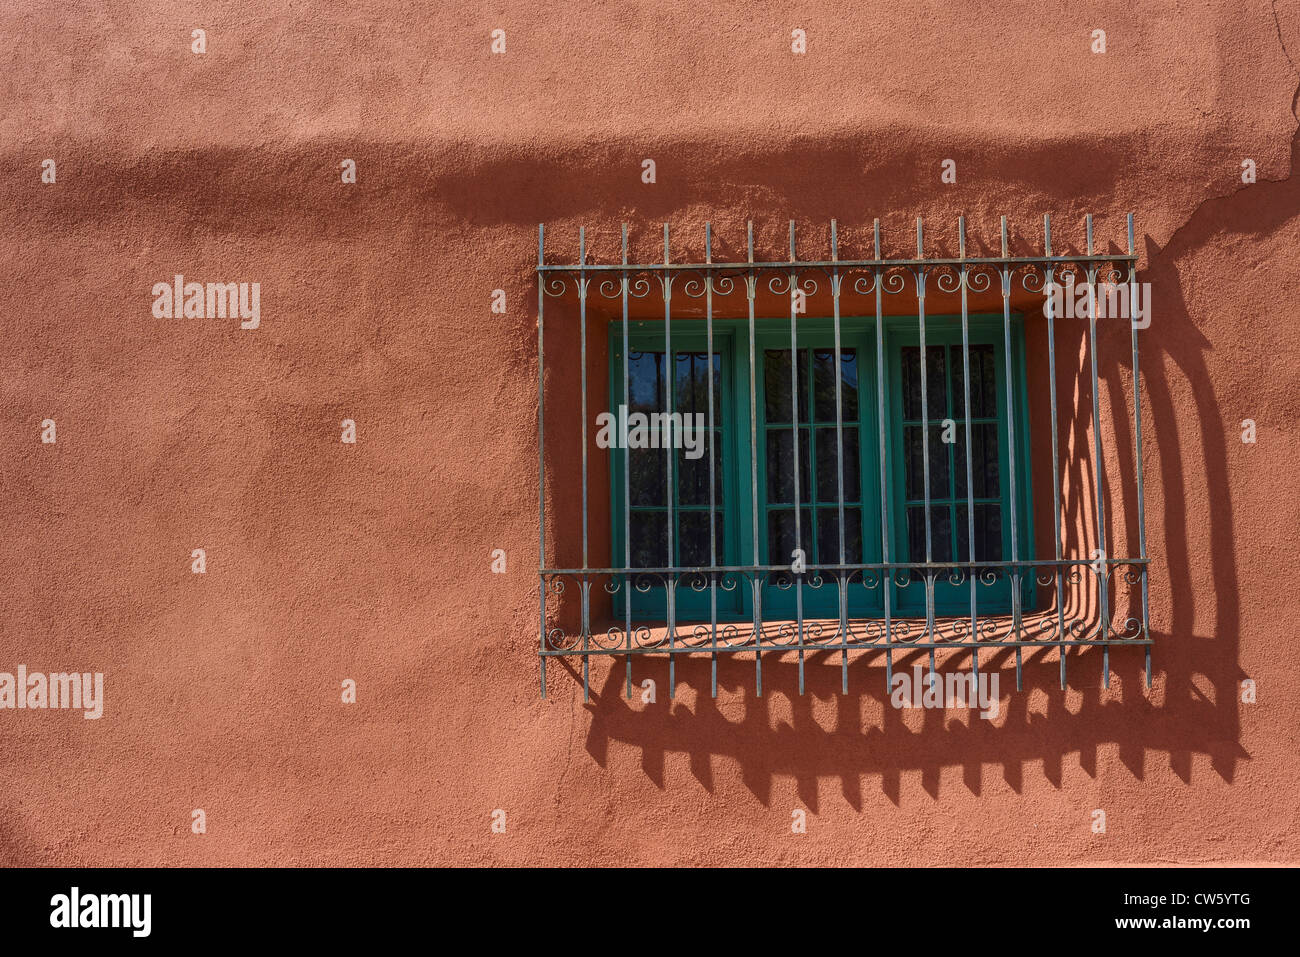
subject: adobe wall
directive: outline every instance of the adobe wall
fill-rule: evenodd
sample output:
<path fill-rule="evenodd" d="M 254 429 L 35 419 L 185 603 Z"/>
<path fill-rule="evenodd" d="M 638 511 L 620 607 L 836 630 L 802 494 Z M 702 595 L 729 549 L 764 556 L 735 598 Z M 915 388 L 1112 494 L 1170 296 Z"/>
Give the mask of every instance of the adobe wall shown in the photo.
<path fill-rule="evenodd" d="M 0 862 L 30 864 L 1295 862 L 1300 857 L 1295 555 L 1300 518 L 1294 297 L 1300 282 L 1300 182 L 1294 176 L 1300 16 L 1293 4 L 1214 0 L 1189 19 L 1159 3 L 987 3 L 973 9 L 938 3 L 634 4 L 463 7 L 368 1 L 325 12 L 274 0 L 253 5 L 9 4 L 0 15 L 4 112 L 0 114 L 2 395 L 0 406 L 0 669 L 103 671 L 104 715 L 1 710 Z M 1003 654 L 1001 718 L 891 709 L 879 662 L 854 663 L 845 697 L 837 660 L 813 668 L 799 698 L 793 661 L 764 663 L 764 697 L 754 697 L 752 658 L 721 668 L 719 699 L 708 697 L 708 660 L 678 666 L 678 698 L 669 702 L 664 661 L 636 665 L 660 684 L 657 705 L 624 700 L 622 664 L 593 666 L 594 701 L 582 704 L 580 678 L 552 663 L 548 699 L 539 698 L 537 656 L 536 227 L 544 221 L 556 260 L 575 254 L 578 225 L 590 228 L 595 256 L 612 262 L 620 223 L 632 224 L 636 255 L 655 256 L 666 220 L 689 252 L 712 221 L 724 256 L 737 256 L 747 219 L 778 253 L 790 218 L 815 246 L 832 216 L 861 250 L 878 215 L 894 248 L 905 249 L 918 214 L 940 232 L 964 213 L 976 248 L 994 243 L 1001 214 L 1028 247 L 1051 212 L 1056 246 L 1081 247 L 1083 214 L 1097 215 L 1099 241 L 1119 243 L 1132 210 L 1155 315 L 1141 342 L 1155 685 L 1142 688 L 1140 653 L 1112 654 L 1112 690 L 1102 691 L 1100 652 L 1071 657 L 1069 689 L 1059 691 L 1055 658 L 1027 660 L 1022 694 Z M 198 280 L 261 283 L 261 324 L 153 317 L 151 287 L 179 273 Z M 791 809 L 809 810 L 808 834 L 790 834 Z M 489 30 L 507 30 L 507 53 L 489 54 Z M 808 53 L 790 54 L 794 27 L 808 31 Z M 942 159 L 957 160 L 957 184 L 940 184 Z M 1122 361 L 1106 372 L 1113 394 L 1127 382 Z M 1240 702 L 1241 679 L 1257 680 L 1258 703 Z M 207 29 L 207 53 L 189 52 L 193 28 Z M 488 311 L 494 288 L 507 290 L 507 314 Z M 357 681 L 357 704 L 340 703 L 342 679 Z M 508 574 L 489 573 L 495 548 L 507 551 Z M 340 443 L 342 419 L 357 422 L 357 444 Z M 340 183 L 342 159 L 357 161 L 357 183 Z M 44 419 L 57 420 L 57 444 L 39 442 Z M 206 810 L 207 834 L 190 833 L 194 808 Z M 496 808 L 508 812 L 506 835 L 488 829 Z M 44 158 L 57 160 L 57 182 L 40 183 Z M 657 182 L 641 183 L 642 159 L 656 159 Z M 208 570 L 191 574 L 191 550 L 203 547 Z M 1258 423 L 1257 444 L 1239 440 L 1245 418 Z M 1107 53 L 1089 52 L 1096 28 L 1107 30 Z M 1241 183 L 1244 158 L 1256 161 L 1258 183 Z M 1097 808 L 1107 811 L 1106 835 L 1089 829 Z"/>

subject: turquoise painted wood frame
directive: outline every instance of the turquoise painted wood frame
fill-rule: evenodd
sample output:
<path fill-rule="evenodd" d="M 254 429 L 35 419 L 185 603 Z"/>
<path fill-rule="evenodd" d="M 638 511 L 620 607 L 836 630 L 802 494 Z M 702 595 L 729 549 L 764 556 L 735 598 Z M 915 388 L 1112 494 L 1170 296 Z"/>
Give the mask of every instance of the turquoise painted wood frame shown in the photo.
<path fill-rule="evenodd" d="M 750 565 L 755 558 L 749 410 L 750 378 L 748 319 L 713 320 L 714 351 L 721 361 L 720 403 L 714 420 L 722 435 L 721 494 L 722 527 L 717 541 L 717 565 Z M 1032 499 L 1023 320 L 1013 314 L 1010 325 L 1011 367 L 1007 370 L 1004 318 L 982 314 L 968 317 L 969 345 L 992 345 L 996 375 L 999 476 L 1015 475 L 1019 560 L 1033 559 Z M 876 335 L 874 317 L 841 318 L 841 353 L 857 353 L 858 412 L 842 424 L 858 428 L 858 488 L 845 488 L 846 509 L 857 500 L 864 564 L 882 561 Z M 906 521 L 902 357 L 904 348 L 919 345 L 918 317 L 897 316 L 884 318 L 885 417 L 888 469 L 886 488 L 891 562 L 923 562 L 926 555 L 910 555 Z M 782 350 L 788 363 L 791 342 L 789 319 L 767 318 L 755 320 L 755 387 L 758 437 L 757 484 L 759 525 L 759 564 L 789 564 L 791 557 L 768 554 L 767 515 L 780 505 L 768 501 L 766 435 L 770 428 L 789 427 L 789 416 L 767 423 L 764 352 Z M 624 567 L 626 536 L 624 490 L 627 450 L 611 447 L 611 567 Z M 614 596 L 614 615 L 626 615 L 626 595 L 631 594 L 633 619 L 648 622 L 666 619 L 665 588 L 624 589 Z M 623 399 L 623 322 L 609 322 L 609 411 L 617 410 Z M 944 315 L 926 317 L 926 347 L 945 347 L 961 361 L 961 317 Z M 798 350 L 832 350 L 834 345 L 832 319 L 801 316 L 797 326 Z M 970 612 L 970 585 L 950 585 L 942 573 L 935 583 L 935 614 L 961 616 Z M 708 622 L 711 614 L 709 590 L 677 587 L 676 610 L 678 622 Z M 664 321 L 629 321 L 628 346 L 632 353 L 664 352 Z M 838 617 L 837 590 L 832 582 L 819 588 L 801 585 L 805 619 Z M 680 318 L 672 322 L 673 352 L 704 354 L 707 342 L 704 321 Z M 752 621 L 750 589 L 717 590 L 718 621 Z M 891 605 L 895 617 L 925 616 L 924 585 L 916 579 L 908 588 L 892 584 Z M 795 588 L 768 584 L 763 593 L 764 619 L 795 618 Z M 883 591 L 854 585 L 849 591 L 849 616 L 856 618 L 883 617 Z M 995 585 L 978 587 L 979 613 L 986 616 L 1011 612 L 1010 581 L 1004 576 Z M 1002 560 L 1010 560 L 1011 483 L 1001 480 L 996 502 L 1001 506 Z M 1016 424 L 1014 448 L 1008 441 L 1006 383 L 1010 375 Z M 1023 608 L 1033 608 L 1032 574 L 1022 584 Z M 950 415 L 956 409 L 949 375 L 947 405 Z M 819 418 L 811 428 L 800 422 L 809 435 L 828 425 Z M 809 489 L 800 494 L 801 504 L 810 502 Z M 954 561 L 965 562 L 969 555 L 954 553 Z M 812 506 L 838 509 L 835 501 Z M 814 401 L 809 395 L 809 415 L 815 416 Z M 815 550 L 807 561 L 815 566 Z"/>

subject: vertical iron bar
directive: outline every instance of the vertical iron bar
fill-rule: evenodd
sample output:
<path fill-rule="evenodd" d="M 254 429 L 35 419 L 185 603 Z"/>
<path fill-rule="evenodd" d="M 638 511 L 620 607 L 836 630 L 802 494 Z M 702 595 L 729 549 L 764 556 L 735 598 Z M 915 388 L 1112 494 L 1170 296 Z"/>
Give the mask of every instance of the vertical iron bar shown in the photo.
<path fill-rule="evenodd" d="M 545 556 L 545 509 L 544 489 L 545 467 L 544 422 L 544 322 L 545 274 L 538 270 L 538 440 L 539 462 L 539 589 L 540 611 L 540 645 L 541 697 L 546 699 L 546 611 L 545 607 L 546 591 L 545 578 L 540 572 L 546 567 Z M 544 265 L 544 224 L 539 224 L 538 267 Z"/>
<path fill-rule="evenodd" d="M 585 273 L 585 227 L 580 227 L 579 281 L 578 285 L 580 320 L 581 427 L 582 499 L 582 553 L 584 574 L 581 591 L 582 599 L 583 678 L 584 702 L 589 701 L 589 664 L 590 604 L 589 579 L 586 572 L 589 567 L 588 540 L 588 485 L 587 396 L 586 321 L 587 279 Z"/>
<path fill-rule="evenodd" d="M 1065 690 L 1067 678 L 1067 651 L 1064 615 L 1064 584 L 1062 567 L 1059 563 L 1062 559 L 1062 545 L 1059 458 L 1059 446 L 1054 325 L 1055 301 L 1054 269 L 1048 262 L 1046 273 L 1047 342 L 1048 350 L 1053 483 L 1054 557 L 1058 563 L 1055 568 L 1055 582 L 1058 622 L 1060 687 Z M 1044 214 L 1045 255 L 1051 257 L 1050 214 Z"/>
<path fill-rule="evenodd" d="M 630 494 L 631 451 L 626 441 L 622 441 L 624 465 L 623 483 L 624 519 L 624 563 L 625 573 L 623 587 L 625 610 L 626 641 L 630 653 L 632 646 L 632 596 L 630 528 L 631 503 Z M 623 397 L 624 417 L 629 413 L 630 401 L 629 291 L 628 256 L 628 227 L 622 224 L 622 263 L 624 267 L 621 276 L 623 371 Z M 625 658 L 626 694 L 631 699 L 633 683 L 631 672 L 633 656 L 629 653 Z"/>
<path fill-rule="evenodd" d="M 1134 405 L 1134 426 L 1139 546 L 1139 557 L 1144 560 L 1141 569 L 1142 609 L 1142 636 L 1150 641 L 1149 616 L 1148 567 L 1145 563 L 1147 552 L 1145 529 L 1143 464 L 1141 433 L 1139 361 L 1138 350 L 1138 328 L 1135 319 L 1137 313 L 1138 293 L 1136 278 L 1136 262 L 1130 262 L 1129 271 L 1130 316 L 1132 351 L 1132 366 Z M 1127 215 L 1127 236 L 1128 252 L 1131 257 L 1135 254 L 1134 218 L 1131 212 Z M 1145 671 L 1147 688 L 1151 688 L 1152 646 L 1148 643 L 1145 647 Z M 1147 295 L 1145 305 L 1147 312 L 1144 325 L 1150 321 L 1151 301 Z"/>
<path fill-rule="evenodd" d="M 839 540 L 839 562 L 841 566 L 846 565 L 846 540 L 844 490 L 844 467 L 840 307 L 841 280 L 838 268 L 833 267 L 831 281 L 833 304 L 835 391 L 837 455 L 837 484 Z M 840 637 L 842 645 L 842 693 L 848 694 L 848 629 L 847 598 L 848 578 L 842 567 L 837 577 L 840 618 Z M 831 257 L 833 262 L 838 261 L 837 220 L 831 219 Z"/>
<path fill-rule="evenodd" d="M 753 224 L 750 220 L 747 224 L 747 248 L 750 267 L 747 279 L 749 353 L 749 386 L 751 457 L 751 496 L 753 527 L 753 554 L 754 578 L 751 584 L 754 621 L 756 680 L 756 697 L 762 697 L 761 647 L 762 625 L 762 589 L 759 583 L 760 539 L 758 484 L 757 405 L 756 398 L 755 305 L 757 274 L 753 267 L 754 257 Z"/>
<path fill-rule="evenodd" d="M 1008 473 L 1010 505 L 1011 553 L 1012 566 L 1010 570 L 1011 584 L 1012 630 L 1018 643 L 1021 639 L 1021 603 L 1016 500 L 1016 460 L 1015 415 L 1013 383 L 1014 379 L 1011 345 L 1010 297 L 1013 268 L 1004 262 L 1002 266 L 1002 284 L 1004 331 L 1004 355 L 1006 374 L 1006 395 L 1008 430 Z M 1002 257 L 1005 261 L 1009 257 L 1006 216 L 1001 216 L 1001 237 Z M 1017 691 L 1023 690 L 1022 679 L 1022 645 L 1016 644 Z"/>
<path fill-rule="evenodd" d="M 795 549 L 803 558 L 802 564 L 815 559 L 803 554 L 801 529 L 799 417 L 800 383 L 798 373 L 798 356 L 796 326 L 798 280 L 796 270 L 792 268 L 790 274 L 791 303 L 790 307 L 791 325 L 792 418 L 793 476 L 795 536 Z M 802 586 L 804 576 L 802 571 L 795 576 L 795 590 L 798 646 L 799 694 L 804 694 L 804 655 Z M 793 267 L 796 259 L 795 242 L 795 221 L 790 219 L 789 228 L 790 261 Z M 813 446 L 813 434 L 810 426 L 809 448 L 810 452 L 810 483 L 814 465 L 811 461 Z"/>
<path fill-rule="evenodd" d="M 669 579 L 666 583 L 667 615 L 667 626 L 669 642 L 669 699 L 675 698 L 675 669 L 676 657 L 674 653 L 676 624 L 675 617 L 675 598 L 677 559 L 675 549 L 676 542 L 675 527 L 675 486 L 674 475 L 676 437 L 667 442 L 666 454 L 667 466 L 667 519 Z M 672 418 L 675 408 L 675 357 L 671 342 L 671 288 L 673 277 L 670 271 L 665 270 L 662 280 L 665 322 L 665 354 L 666 389 L 668 404 L 668 432 L 673 432 Z M 670 263 L 669 224 L 664 222 L 664 265 Z"/>
<path fill-rule="evenodd" d="M 882 294 L 885 272 L 881 265 L 875 265 L 873 269 L 875 298 L 878 435 L 881 517 L 880 527 L 882 560 L 881 581 L 885 629 L 886 665 L 886 691 L 892 687 L 892 651 L 891 608 L 894 571 L 890 563 L 889 487 L 888 482 L 885 400 L 885 374 Z M 876 217 L 873 224 L 873 257 L 877 264 L 881 262 L 880 223 Z"/>
<path fill-rule="evenodd" d="M 964 376 L 965 466 L 967 494 L 967 513 L 968 553 L 971 564 L 969 575 L 973 675 L 978 687 L 979 664 L 977 599 L 977 586 L 974 521 L 972 411 L 971 402 L 971 376 L 969 330 L 968 289 L 969 267 L 963 262 L 961 269 L 961 326 Z M 959 256 L 963 261 L 966 257 L 966 236 L 964 216 L 959 216 Z"/>
<path fill-rule="evenodd" d="M 706 451 L 708 458 L 710 553 L 710 564 L 714 570 L 717 566 L 715 465 L 714 452 L 714 420 L 713 325 L 713 274 L 709 269 L 705 274 L 706 288 L 706 365 L 708 370 L 707 403 L 708 425 Z M 714 650 L 711 656 L 711 681 L 712 697 L 717 698 L 717 645 L 718 629 L 717 606 L 717 571 L 710 572 L 710 604 L 712 645 Z M 711 223 L 706 222 L 706 263 L 711 265 Z"/>
<path fill-rule="evenodd" d="M 1089 289 L 1089 331 L 1096 482 L 1097 530 L 1098 534 L 1099 562 L 1096 566 L 1098 578 L 1099 600 L 1099 636 L 1103 643 L 1103 659 L 1104 687 L 1109 688 L 1109 646 L 1106 642 L 1109 631 L 1108 590 L 1107 576 L 1110 568 L 1106 552 L 1103 479 L 1104 475 L 1104 463 L 1101 438 L 1100 393 L 1098 369 L 1097 340 L 1096 264 L 1088 263 Z M 1093 255 L 1093 225 L 1091 213 L 1086 215 L 1087 255 Z"/>
<path fill-rule="evenodd" d="M 918 304 L 918 324 L 919 330 L 922 430 L 924 498 L 925 560 L 927 564 L 933 561 L 932 550 L 931 501 L 927 374 L 927 356 L 925 314 L 925 289 L 927 274 L 925 265 L 917 266 L 915 273 Z M 932 570 L 927 567 L 925 571 L 926 623 L 927 640 L 933 646 L 935 638 L 934 603 Z M 924 259 L 922 218 L 917 217 L 917 260 Z M 936 652 L 932 646 L 929 651 L 929 683 L 932 688 L 935 680 Z"/>

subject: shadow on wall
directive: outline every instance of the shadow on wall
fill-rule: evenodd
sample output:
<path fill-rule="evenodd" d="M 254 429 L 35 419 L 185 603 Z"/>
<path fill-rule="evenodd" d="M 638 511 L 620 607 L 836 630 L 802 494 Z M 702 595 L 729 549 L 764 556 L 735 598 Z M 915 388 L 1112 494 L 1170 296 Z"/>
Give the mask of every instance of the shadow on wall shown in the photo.
<path fill-rule="evenodd" d="M 979 795 L 982 765 L 998 764 L 1008 785 L 1020 792 L 1027 762 L 1040 762 L 1046 781 L 1060 788 L 1064 763 L 1077 753 L 1080 767 L 1095 777 L 1098 747 L 1117 744 L 1120 760 L 1140 780 L 1150 751 L 1166 755 L 1169 768 L 1185 783 L 1191 783 L 1193 754 L 1209 755 L 1214 772 L 1231 784 L 1238 759 L 1250 757 L 1240 742 L 1239 594 L 1225 420 L 1205 356 L 1213 346 L 1195 322 L 1181 290 L 1177 264 L 1220 231 L 1263 237 L 1300 212 L 1300 182 L 1292 177 L 1204 203 L 1162 250 L 1146 239 L 1147 268 L 1137 279 L 1151 283 L 1156 332 L 1140 333 L 1148 541 L 1164 542 L 1161 551 L 1152 550 L 1151 603 L 1169 627 L 1154 632 L 1153 691 L 1145 691 L 1141 648 L 1116 649 L 1111 654 L 1112 690 L 1102 689 L 1102 648 L 1076 649 L 1068 655 L 1069 688 L 1061 690 L 1055 649 L 1026 652 L 1023 692 L 1004 694 L 1002 714 L 990 721 L 935 709 L 904 714 L 889 703 L 882 653 L 868 653 L 849 662 L 849 695 L 842 695 L 839 654 L 824 651 L 807 655 L 805 696 L 797 696 L 798 668 L 794 655 L 773 653 L 763 660 L 765 697 L 755 696 L 753 657 L 718 656 L 718 693 L 744 697 L 740 721 L 724 715 L 711 695 L 711 666 L 707 655 L 677 660 L 677 698 L 648 708 L 624 698 L 626 659 L 617 659 L 592 697 L 587 750 L 603 767 L 611 741 L 640 748 L 643 773 L 662 788 L 667 752 L 689 754 L 693 774 L 708 791 L 713 789 L 711 758 L 721 755 L 738 763 L 746 786 L 766 805 L 774 775 L 794 776 L 806 807 L 817 811 L 818 778 L 838 778 L 846 802 L 861 810 L 863 775 L 879 775 L 881 790 L 897 804 L 902 771 L 920 771 L 923 787 L 937 800 L 942 768 L 961 766 L 968 790 Z M 1113 441 L 1108 447 L 1127 483 L 1119 492 L 1106 483 L 1108 541 L 1137 542 L 1136 492 L 1128 329 L 1111 327 L 1102 343 L 1100 373 Z M 669 665 L 664 658 L 638 657 L 634 681 L 651 678 L 666 698 Z M 1083 476 L 1062 506 L 1072 524 L 1086 508 L 1093 476 Z M 1206 480 L 1206 510 L 1190 516 L 1185 468 Z M 1188 524 L 1208 521 L 1208 552 L 1195 555 L 1201 574 L 1194 574 Z M 1012 648 L 981 653 L 981 670 L 1009 669 L 1015 662 Z M 1091 404 L 1090 385 L 1083 365 L 1065 370 L 1077 381 L 1080 412 Z M 834 701 L 835 727 L 824 727 L 813 714 L 817 701 Z M 1177 402 L 1170 377 L 1185 379 L 1194 410 Z M 895 656 L 894 668 L 901 671 L 927 660 L 924 652 Z M 969 652 L 949 656 L 940 670 L 971 666 Z M 1197 619 L 1214 622 L 1212 634 L 1194 634 Z M 1012 672 L 1002 670 L 1002 688 L 1015 687 Z M 581 678 L 568 661 L 557 659 L 580 686 Z M 864 714 L 882 714 L 872 726 L 864 726 Z M 773 727 L 774 711 L 791 716 Z"/>
<path fill-rule="evenodd" d="M 865 656 L 849 661 L 850 694 L 842 695 L 838 653 L 820 652 L 807 656 L 805 696 L 796 695 L 798 665 L 789 655 L 764 657 L 764 697 L 755 696 L 753 660 L 721 660 L 718 667 L 719 693 L 744 697 L 744 713 L 739 723 L 723 715 L 710 694 L 710 664 L 707 657 L 677 661 L 678 701 L 644 710 L 623 697 L 623 664 L 616 665 L 589 707 L 593 714 L 586 749 L 603 766 L 610 740 L 639 746 L 645 775 L 662 788 L 665 752 L 685 752 L 690 756 L 692 772 L 705 788 L 712 791 L 712 757 L 725 756 L 739 764 L 745 785 L 766 805 L 773 775 L 794 776 L 802 803 L 817 812 L 818 778 L 838 778 L 846 802 L 860 811 L 862 776 L 879 774 L 881 790 L 898 804 L 902 771 L 920 771 L 923 788 L 937 799 L 942 768 L 961 766 L 968 790 L 979 795 L 982 765 L 1000 763 L 1005 781 L 1020 792 L 1027 762 L 1041 761 L 1044 777 L 1059 788 L 1066 756 L 1076 751 L 1084 771 L 1095 776 L 1098 746 L 1119 743 L 1121 760 L 1141 779 L 1145 750 L 1198 750 L 1192 728 L 1211 721 L 1212 704 L 1201 700 L 1184 721 L 1152 723 L 1158 710 L 1147 701 L 1143 687 L 1143 654 L 1135 648 L 1112 654 L 1113 688 L 1102 700 L 1100 650 L 1070 657 L 1070 690 L 1061 691 L 1055 651 L 1035 651 L 1024 659 L 1024 692 L 1005 693 L 1012 682 L 1013 649 L 982 649 L 981 671 L 1002 670 L 1002 713 L 987 722 L 971 711 L 963 721 L 942 710 L 899 711 L 890 704 L 883 667 Z M 668 666 L 662 658 L 636 662 L 635 679 L 653 678 L 660 688 L 667 688 Z M 816 700 L 835 702 L 835 727 L 825 728 L 812 715 Z M 925 651 L 895 655 L 896 674 L 928 661 Z M 943 664 L 941 672 L 970 662 L 964 651 Z M 773 726 L 774 701 L 776 710 L 791 712 L 791 721 Z M 1227 741 L 1227 776 L 1237 755 L 1237 744 Z M 879 723 L 867 727 L 863 713 L 882 713 Z M 693 710 L 683 702 L 683 686 L 696 703 Z"/>

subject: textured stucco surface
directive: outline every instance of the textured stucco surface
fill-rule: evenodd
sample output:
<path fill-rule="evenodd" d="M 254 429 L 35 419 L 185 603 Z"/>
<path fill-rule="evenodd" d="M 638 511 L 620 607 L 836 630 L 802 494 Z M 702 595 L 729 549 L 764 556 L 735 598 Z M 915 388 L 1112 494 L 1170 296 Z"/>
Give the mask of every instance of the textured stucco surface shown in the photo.
<path fill-rule="evenodd" d="M 1300 9 L 1287 2 L 1012 3 L 577 4 L 17 3 L 0 8 L 0 328 L 0 669 L 104 671 L 105 716 L 0 710 L 0 863 L 1070 863 L 1300 860 L 1300 667 L 1295 650 L 1299 446 L 1295 290 L 1300 287 L 1300 179 L 1294 177 Z M 1056 245 L 1081 246 L 1083 213 L 1096 212 L 1102 241 L 1118 242 L 1131 209 L 1156 310 L 1141 360 L 1156 683 L 1142 689 L 1140 654 L 1112 655 L 1113 688 L 1102 692 L 1099 652 L 1072 659 L 1070 689 L 1057 689 L 1055 659 L 1030 660 L 1021 694 L 1003 657 L 1004 715 L 996 721 L 889 709 L 880 664 L 855 667 L 844 697 L 836 661 L 814 670 L 800 699 L 791 662 L 765 667 L 765 697 L 754 699 L 751 658 L 722 669 L 720 698 L 709 699 L 707 662 L 679 667 L 679 698 L 668 701 L 666 664 L 637 665 L 661 684 L 658 705 L 625 702 L 620 667 L 597 666 L 591 705 L 570 673 L 552 665 L 549 700 L 539 699 L 536 655 L 536 223 L 546 221 L 556 257 L 572 256 L 580 223 L 608 261 L 622 221 L 651 256 L 664 220 L 694 249 L 708 219 L 734 253 L 750 218 L 775 254 L 792 216 L 815 245 L 833 216 L 861 250 L 875 215 L 901 250 L 915 215 L 944 224 L 966 214 L 976 246 L 994 243 L 999 214 L 1031 245 L 1045 211 L 1057 222 Z M 260 281 L 263 324 L 153 318 L 151 286 L 179 272 L 199 281 Z M 791 808 L 810 810 L 807 835 L 790 834 Z M 507 29 L 507 55 L 489 55 L 488 32 Z M 809 53 L 789 54 L 792 28 L 808 30 Z M 958 184 L 939 184 L 941 159 L 957 159 Z M 358 705 L 339 703 L 341 679 L 358 681 Z M 1244 677 L 1258 681 L 1258 704 L 1238 703 Z M 343 157 L 358 161 L 358 183 L 338 182 Z M 341 419 L 358 422 L 357 445 L 339 443 Z M 507 315 L 488 312 L 492 289 L 507 290 Z M 190 834 L 191 809 L 206 810 L 208 834 Z M 44 418 L 58 421 L 58 444 L 39 443 Z M 508 552 L 508 574 L 489 574 L 494 548 Z M 189 554 L 205 547 L 208 573 L 191 575 Z M 193 28 L 207 30 L 208 53 L 189 53 Z M 1241 159 L 1258 163 L 1259 183 L 1241 184 Z M 508 811 L 507 834 L 489 833 L 494 808 Z M 1259 443 L 1241 444 L 1242 419 L 1257 421 Z M 57 160 L 57 184 L 40 183 L 42 159 Z M 657 160 L 658 183 L 640 182 L 644 157 Z M 1094 808 L 1108 812 L 1104 837 L 1088 828 Z M 1107 53 L 1088 51 L 1095 28 L 1107 30 Z"/>

